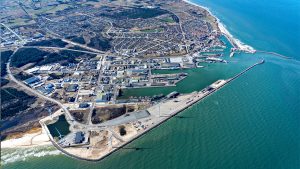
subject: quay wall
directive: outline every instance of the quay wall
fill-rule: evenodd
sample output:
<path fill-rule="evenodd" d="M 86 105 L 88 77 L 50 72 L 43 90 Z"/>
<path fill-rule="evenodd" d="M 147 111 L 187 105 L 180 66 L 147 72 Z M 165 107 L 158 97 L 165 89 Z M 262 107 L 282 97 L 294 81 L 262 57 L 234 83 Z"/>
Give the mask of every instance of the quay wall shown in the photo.
<path fill-rule="evenodd" d="M 207 93 L 202 97 L 196 99 L 187 104 L 185 107 L 178 110 L 174 112 L 174 113 L 160 121 L 156 124 L 154 126 L 150 127 L 143 132 L 137 135 L 129 141 L 125 142 L 118 147 L 117 147 L 107 154 L 97 159 L 89 159 L 76 156 L 69 153 L 62 148 L 54 141 L 52 137 L 49 137 L 52 139 L 50 139 L 54 146 L 59 150 L 65 154 L 73 158 L 74 158 L 87 161 L 94 161 L 94 162 L 102 160 L 110 155 L 115 152 L 137 139 L 149 132 L 153 129 L 159 126 L 168 120 L 177 115 L 177 114 L 190 107 L 194 104 L 205 98 L 210 95 L 217 91 L 223 87 L 227 84 L 231 82 L 244 74 L 256 66 L 264 63 L 265 61 L 263 60 L 251 66 L 246 69 L 228 80 L 223 84 L 217 88 L 216 88 L 211 91 Z M 48 130 L 47 134 L 50 134 Z M 47 131 L 47 127 L 45 125 L 46 129 Z"/>

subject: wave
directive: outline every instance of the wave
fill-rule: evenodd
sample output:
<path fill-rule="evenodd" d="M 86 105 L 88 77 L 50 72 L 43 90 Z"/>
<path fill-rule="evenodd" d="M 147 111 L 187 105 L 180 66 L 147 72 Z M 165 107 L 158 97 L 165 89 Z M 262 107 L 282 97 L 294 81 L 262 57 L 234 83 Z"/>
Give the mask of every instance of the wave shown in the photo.
<path fill-rule="evenodd" d="M 61 154 L 61 152 L 53 147 L 51 146 L 48 146 L 44 147 L 40 147 L 28 148 L 10 149 L 5 149 L 1 150 L 2 152 L 1 158 L 1 162 L 3 165 L 19 161 L 25 161 L 31 158 L 37 157 L 50 156 L 57 155 Z"/>
<path fill-rule="evenodd" d="M 217 20 L 218 26 L 222 34 L 226 36 L 228 40 L 235 44 L 240 50 L 248 51 L 248 52 L 252 53 L 256 51 L 254 48 L 242 42 L 238 39 L 233 36 L 227 29 L 225 25 L 221 22 L 219 18 L 214 15 L 208 7 L 202 6 L 193 2 L 192 2 L 189 0 L 183 0 L 183 1 L 192 5 L 197 6 L 204 9 L 212 16 Z"/>

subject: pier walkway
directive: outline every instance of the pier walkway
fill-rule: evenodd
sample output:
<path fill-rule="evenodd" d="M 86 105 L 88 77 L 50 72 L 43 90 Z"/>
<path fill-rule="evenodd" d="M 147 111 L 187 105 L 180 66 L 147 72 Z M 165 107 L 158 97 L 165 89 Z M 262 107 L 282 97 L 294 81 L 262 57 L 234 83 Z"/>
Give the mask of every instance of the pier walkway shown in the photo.
<path fill-rule="evenodd" d="M 244 70 L 238 74 L 234 76 L 234 77 L 229 79 L 224 85 L 230 82 L 231 81 L 235 80 L 236 79 L 247 72 L 248 71 L 255 67 L 256 66 L 264 63 L 266 61 L 263 59 L 259 62 L 258 62 Z"/>

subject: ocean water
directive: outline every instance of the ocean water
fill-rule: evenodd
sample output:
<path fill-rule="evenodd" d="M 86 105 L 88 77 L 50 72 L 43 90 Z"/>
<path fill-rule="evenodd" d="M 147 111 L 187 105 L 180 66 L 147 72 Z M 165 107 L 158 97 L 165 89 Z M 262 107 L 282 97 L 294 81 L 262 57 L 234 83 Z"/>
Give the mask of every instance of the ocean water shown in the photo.
<path fill-rule="evenodd" d="M 252 65 L 257 62 L 258 62 L 259 58 L 250 58 L 247 56 L 241 56 L 238 58 L 233 58 L 226 60 L 230 62 L 227 64 L 222 63 L 204 64 L 200 64 L 206 67 L 202 68 L 197 68 L 182 70 L 167 70 L 153 71 L 158 72 L 162 74 L 171 73 L 182 73 L 180 72 L 188 73 L 188 76 L 183 80 L 179 82 L 173 87 L 162 87 L 144 88 L 132 89 L 124 90 L 122 95 L 123 95 L 120 99 L 124 98 L 128 98 L 130 96 L 152 96 L 160 94 L 166 95 L 174 91 L 182 93 L 190 93 L 195 91 L 199 91 L 203 89 L 209 85 L 220 79 L 227 79 L 232 77 L 248 67 Z M 246 60 L 241 61 L 243 57 Z"/>
<path fill-rule="evenodd" d="M 218 53 L 223 54 L 222 58 L 229 62 L 225 64 L 223 63 L 200 63 L 201 66 L 205 66 L 202 68 L 185 69 L 179 70 L 181 69 L 175 70 L 156 70 L 152 71 L 152 74 L 166 74 L 179 73 L 183 72 L 189 75 L 183 80 L 177 83 L 176 86 L 170 87 L 161 87 L 143 88 L 129 89 L 123 90 L 122 95 L 119 99 L 127 98 L 133 96 L 139 97 L 140 96 L 152 96 L 162 94 L 166 95 L 174 91 L 182 93 L 190 93 L 195 91 L 199 91 L 203 89 L 209 85 L 220 79 L 227 79 L 232 77 L 248 67 L 259 61 L 260 57 L 249 57 L 249 55 L 239 55 L 239 57 L 230 57 L 230 50 L 232 46 L 228 40 L 224 37 L 221 37 L 221 40 L 225 43 L 226 47 L 225 51 L 220 51 L 208 52 L 214 54 Z"/>
<path fill-rule="evenodd" d="M 299 48 L 300 44 L 300 1 L 298 0 L 225 0 L 190 0 L 193 2 L 209 8 L 212 13 L 217 16 L 226 27 L 232 35 L 246 44 L 251 46 L 258 50 L 264 50 L 276 52 L 300 60 Z"/>
<path fill-rule="evenodd" d="M 164 169 L 168 168 L 179 169 L 185 168 L 194 169 L 294 169 L 300 168 L 300 61 L 283 59 L 275 56 L 257 53 L 258 54 L 238 54 L 233 59 L 234 63 L 246 66 L 264 58 L 267 62 L 256 67 L 209 97 L 180 113 L 184 118 L 173 118 L 127 146 L 130 147 L 138 147 L 142 150 L 134 150 L 122 149 L 100 162 L 86 162 L 70 158 L 56 152 L 54 148 L 46 148 L 34 150 L 40 152 L 40 156 L 28 155 L 24 158 L 15 158 L 24 155 L 24 151 L 3 150 L 1 159 L 5 161 L 3 168 L 19 169 L 24 168 L 38 169 L 43 167 L 49 169 L 63 168 L 88 169 Z M 286 23 L 291 23 L 297 26 L 293 21 L 300 20 L 294 8 L 299 9 L 299 2 L 294 0 L 276 0 L 272 1 L 244 0 L 205 0 L 198 1 L 194 0 L 200 4 L 209 7 L 213 13 L 217 15 L 235 37 L 257 49 L 273 51 L 299 59 L 295 37 L 299 36 L 299 30 L 285 26 Z M 223 65 L 215 65 L 218 69 L 217 78 L 226 76 L 234 71 Z M 202 75 L 198 79 L 211 79 L 212 74 L 204 74 L 205 70 L 190 70 Z M 200 81 L 192 80 L 185 85 L 195 86 Z M 238 66 L 237 70 L 242 69 L 244 66 Z M 289 39 L 291 31 L 294 35 Z M 285 5 L 287 9 L 283 8 L 280 4 Z M 281 14 L 278 9 L 283 9 Z M 275 25 L 271 30 L 270 25 Z M 275 39 L 280 40 L 277 44 Z M 18 152 L 10 156 L 7 155 Z M 278 25 L 283 27 L 277 28 Z"/>

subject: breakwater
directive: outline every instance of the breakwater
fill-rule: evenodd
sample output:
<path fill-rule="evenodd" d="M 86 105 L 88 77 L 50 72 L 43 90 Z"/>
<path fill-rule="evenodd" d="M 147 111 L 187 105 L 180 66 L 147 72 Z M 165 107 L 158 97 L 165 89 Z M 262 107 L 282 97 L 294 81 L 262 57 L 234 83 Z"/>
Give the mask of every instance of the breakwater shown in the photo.
<path fill-rule="evenodd" d="M 66 151 L 56 143 L 48 130 L 46 125 L 43 123 L 40 124 L 46 129 L 46 134 L 50 135 L 50 139 L 54 146 L 59 150 L 68 156 L 74 158 L 87 161 L 99 161 L 107 157 L 120 149 L 122 149 L 127 145 L 135 140 L 139 138 L 153 129 L 159 126 L 168 120 L 177 115 L 177 114 L 190 107 L 201 100 L 214 93 L 223 87 L 227 84 L 238 78 L 253 68 L 265 62 L 265 60 L 261 60 L 261 61 L 254 64 L 228 80 L 224 83 L 210 91 L 205 91 L 205 89 L 197 93 L 192 99 L 185 103 L 185 106 L 182 107 L 170 113 L 170 115 L 166 116 L 159 116 L 164 118 L 160 120 L 155 124 L 146 129 L 142 132 L 138 134 L 128 141 L 124 142 L 117 146 L 113 147 L 113 150 L 97 159 L 91 159 L 79 157 L 75 155 L 71 154 Z"/>
<path fill-rule="evenodd" d="M 271 52 L 267 51 L 257 50 L 256 52 L 260 53 L 269 54 L 280 57 L 284 59 L 293 59 L 290 57 L 279 54 L 275 52 Z"/>

